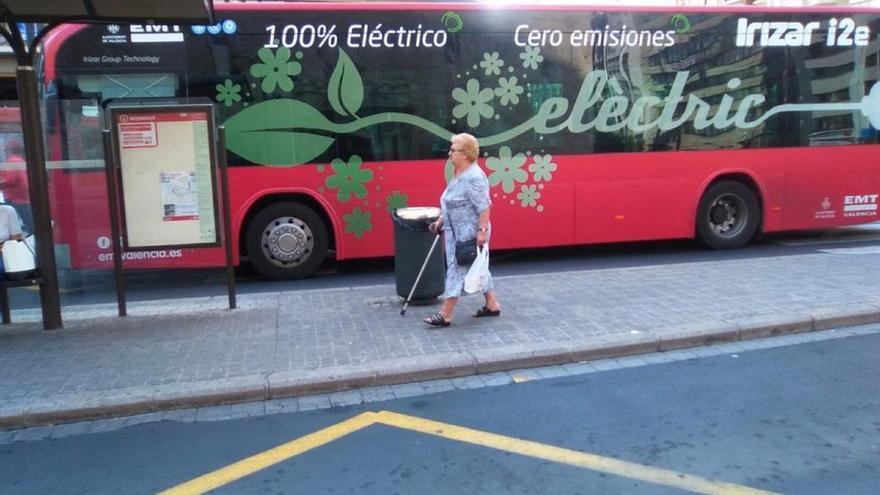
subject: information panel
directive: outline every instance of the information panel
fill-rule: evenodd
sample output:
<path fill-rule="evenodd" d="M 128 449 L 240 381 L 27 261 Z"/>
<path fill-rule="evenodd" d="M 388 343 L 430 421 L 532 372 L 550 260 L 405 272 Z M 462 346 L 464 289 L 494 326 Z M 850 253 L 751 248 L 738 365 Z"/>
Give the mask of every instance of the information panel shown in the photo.
<path fill-rule="evenodd" d="M 209 105 L 173 105 L 167 106 L 110 107 L 110 113 L 113 129 L 114 149 L 120 183 L 123 224 L 122 233 L 125 250 L 132 250 L 176 247 L 219 246 L 213 123 L 213 108 Z"/>

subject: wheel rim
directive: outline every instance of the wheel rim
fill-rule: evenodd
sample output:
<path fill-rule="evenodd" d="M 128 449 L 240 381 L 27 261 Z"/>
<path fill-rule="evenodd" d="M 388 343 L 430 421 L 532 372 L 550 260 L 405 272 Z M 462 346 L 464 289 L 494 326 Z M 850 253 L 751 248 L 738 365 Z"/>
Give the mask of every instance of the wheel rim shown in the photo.
<path fill-rule="evenodd" d="M 279 217 L 271 222 L 264 228 L 262 238 L 262 247 L 263 253 L 268 260 L 275 265 L 284 268 L 289 268 L 301 265 L 308 259 L 314 248 L 314 237 L 311 229 L 306 223 L 295 217 Z"/>
<path fill-rule="evenodd" d="M 707 218 L 708 224 L 713 233 L 719 237 L 726 238 L 730 238 L 738 236 L 745 228 L 748 222 L 748 211 L 743 198 L 735 194 L 728 193 L 718 196 L 710 205 L 708 209 Z"/>

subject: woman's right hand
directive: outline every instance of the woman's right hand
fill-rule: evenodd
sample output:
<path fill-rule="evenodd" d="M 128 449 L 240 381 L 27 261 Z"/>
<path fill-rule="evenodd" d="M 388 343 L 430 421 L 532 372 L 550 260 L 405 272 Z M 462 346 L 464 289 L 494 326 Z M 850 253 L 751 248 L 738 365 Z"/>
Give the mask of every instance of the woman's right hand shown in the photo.
<path fill-rule="evenodd" d="M 437 234 L 439 233 L 442 227 L 442 219 L 439 219 L 429 224 L 429 229 L 432 233 Z"/>

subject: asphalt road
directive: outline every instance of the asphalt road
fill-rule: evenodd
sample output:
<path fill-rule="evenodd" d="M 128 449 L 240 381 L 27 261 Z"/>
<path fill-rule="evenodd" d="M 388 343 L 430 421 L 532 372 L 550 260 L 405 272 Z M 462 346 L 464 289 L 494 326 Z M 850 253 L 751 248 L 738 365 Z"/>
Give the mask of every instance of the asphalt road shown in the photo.
<path fill-rule="evenodd" d="M 492 252 L 492 270 L 494 276 L 669 264 L 704 261 L 786 256 L 810 253 L 833 246 L 863 247 L 880 245 L 880 222 L 868 225 L 816 231 L 788 233 L 766 236 L 741 249 L 725 251 L 716 251 L 703 248 L 693 241 L 668 241 Z M 391 284 L 395 284 L 393 258 L 339 262 L 329 260 L 314 277 L 295 281 L 270 281 L 263 278 L 246 263 L 236 269 L 237 292 L 241 294 Z M 130 270 L 126 272 L 127 299 L 133 301 L 226 295 L 225 270 L 218 268 L 206 270 Z M 105 303 L 116 303 L 115 285 L 112 271 L 78 271 L 61 276 L 61 297 L 63 305 Z M 14 309 L 39 307 L 38 292 L 34 289 L 14 289 L 10 292 Z"/>
<path fill-rule="evenodd" d="M 170 488 L 277 446 L 293 442 L 252 462 L 253 474 L 239 478 L 247 469 L 231 467 L 232 479 L 222 482 L 216 493 L 244 494 L 321 493 L 391 494 L 399 493 L 476 494 L 494 493 L 647 494 L 684 493 L 714 488 L 716 493 L 746 493 L 750 490 L 804 494 L 875 494 L 880 483 L 880 400 L 877 390 L 880 379 L 880 333 L 751 351 L 727 352 L 711 357 L 680 356 L 675 361 L 544 379 L 523 371 L 523 383 L 448 392 L 360 405 L 232 420 L 192 423 L 153 423 L 107 432 L 0 445 L 0 493 L 148 493 Z"/>

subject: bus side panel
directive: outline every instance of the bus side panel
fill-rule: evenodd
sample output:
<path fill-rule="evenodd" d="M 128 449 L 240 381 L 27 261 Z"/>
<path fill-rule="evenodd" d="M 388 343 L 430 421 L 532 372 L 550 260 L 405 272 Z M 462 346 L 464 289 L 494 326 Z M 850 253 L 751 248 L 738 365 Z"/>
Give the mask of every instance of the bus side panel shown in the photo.
<path fill-rule="evenodd" d="M 247 218 L 258 211 L 266 201 L 297 201 L 318 204 L 320 209 L 317 213 L 326 215 L 329 220 L 328 231 L 333 232 L 337 259 L 366 258 L 393 255 L 393 228 L 390 209 L 394 206 L 437 206 L 444 186 L 442 160 L 427 161 L 365 162 L 359 168 L 372 174 L 361 193 L 354 189 L 344 191 L 330 186 L 335 170 L 328 164 L 313 164 L 288 167 L 233 167 L 230 171 L 230 203 L 237 214 L 234 230 L 242 236 L 247 236 Z M 361 215 L 364 220 L 361 224 L 364 229 L 346 228 L 353 215 Z M 402 198 L 400 204 L 388 201 L 391 196 Z"/>
<path fill-rule="evenodd" d="M 631 155 L 613 154 L 594 156 L 589 159 L 591 172 L 578 186 L 577 217 L 590 220 L 579 227 L 576 243 L 598 243 L 691 237 L 693 233 L 693 214 L 692 193 L 713 167 L 702 164 L 704 159 L 711 158 L 712 152 L 700 153 L 655 153 L 650 155 L 651 160 L 634 160 Z"/>
<path fill-rule="evenodd" d="M 784 230 L 824 228 L 834 226 L 859 224 L 878 219 L 878 203 L 880 199 L 880 173 L 877 166 L 877 158 L 880 154 L 880 146 L 874 145 L 848 146 L 845 150 L 833 147 L 791 149 L 786 152 L 788 173 L 786 179 Z"/>
<path fill-rule="evenodd" d="M 534 205 L 516 190 L 508 195 L 501 186 L 491 188 L 492 209 L 491 218 L 493 227 L 492 236 L 492 247 L 497 249 L 512 248 L 528 248 L 544 246 L 557 246 L 573 244 L 578 228 L 574 208 L 577 192 L 577 185 L 567 180 L 557 180 L 555 176 L 552 182 L 536 185 L 536 192 L 542 195 Z"/>
<path fill-rule="evenodd" d="M 583 158 L 581 166 L 589 169 L 588 180 L 578 184 L 576 217 L 591 219 L 577 228 L 576 243 L 614 242 L 693 237 L 696 212 L 701 196 L 709 183 L 727 175 L 748 176 L 758 184 L 756 192 L 763 209 L 763 230 L 767 232 L 786 230 L 809 229 L 862 223 L 876 219 L 880 178 L 876 169 L 868 165 L 880 151 L 876 145 L 847 147 L 846 153 L 831 147 L 701 152 L 655 153 L 650 161 L 632 160 L 626 155 L 607 155 Z"/>
<path fill-rule="evenodd" d="M 283 191 L 280 184 L 290 184 L 314 194 L 321 194 L 328 206 L 326 212 L 331 219 L 335 235 L 336 259 L 366 258 L 393 255 L 393 223 L 391 219 L 391 208 L 403 206 L 439 206 L 441 195 L 445 186 L 445 159 L 413 161 L 364 162 L 362 169 L 372 172 L 372 178 L 366 185 L 366 192 L 361 198 L 354 194 L 347 196 L 328 186 L 328 180 L 334 172 L 329 165 L 307 165 L 284 169 L 261 167 L 246 167 L 236 173 L 247 174 L 248 180 L 233 181 L 232 205 L 240 205 L 249 201 L 245 198 L 268 192 L 282 196 L 294 191 Z M 492 246 L 497 249 L 563 245 L 572 244 L 576 218 L 571 214 L 574 202 L 574 175 L 577 169 L 568 167 L 571 176 L 566 179 L 554 177 L 553 181 L 536 185 L 537 200 L 533 202 L 521 194 L 519 187 L 506 192 L 502 183 L 491 188 L 493 233 Z M 351 216 L 358 213 L 368 215 L 368 230 L 361 233 L 349 226 Z M 479 164 L 487 174 L 492 174 L 481 159 Z M 397 203 L 390 198 L 399 198 Z"/>

